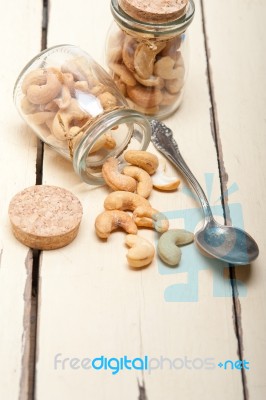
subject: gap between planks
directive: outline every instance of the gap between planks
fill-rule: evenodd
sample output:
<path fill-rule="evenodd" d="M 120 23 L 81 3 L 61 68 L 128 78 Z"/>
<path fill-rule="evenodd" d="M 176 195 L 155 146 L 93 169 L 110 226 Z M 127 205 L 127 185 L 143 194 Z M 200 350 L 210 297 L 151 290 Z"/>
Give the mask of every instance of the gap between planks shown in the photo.
<path fill-rule="evenodd" d="M 228 203 L 228 189 L 227 191 L 228 177 L 223 158 L 223 153 L 218 117 L 217 107 L 215 99 L 215 94 L 214 85 L 210 61 L 210 54 L 206 24 L 204 0 L 200 0 L 202 25 L 206 58 L 207 71 L 206 69 L 211 106 L 210 111 L 211 125 L 211 129 L 216 148 L 221 192 L 221 200 L 223 211 L 225 224 L 230 224 L 231 222 L 230 211 Z M 237 354 L 242 362 L 244 359 L 243 333 L 241 317 L 241 306 L 237 284 L 235 266 L 230 264 L 229 267 L 229 274 L 232 291 L 232 307 L 234 328 L 237 341 Z M 241 369 L 241 376 L 243 392 L 243 400 L 247 400 L 249 399 L 246 375 L 245 370 Z"/>
<path fill-rule="evenodd" d="M 25 303 L 24 318 L 24 335 L 23 340 L 24 344 L 22 362 L 22 372 L 20 384 L 20 389 L 19 400 L 35 400 L 35 388 L 36 378 L 35 374 L 36 366 L 37 343 L 38 315 L 39 276 L 41 251 L 30 249 L 27 258 L 25 262 L 25 266 L 27 270 L 28 276 L 25 289 L 24 299 Z M 39 138 L 37 142 L 36 165 L 36 176 L 35 185 L 41 185 L 43 180 L 43 160 L 44 146 L 42 141 Z M 48 15 L 49 17 L 49 0 L 43 0 L 42 25 L 41 47 L 41 51 L 47 48 Z"/>

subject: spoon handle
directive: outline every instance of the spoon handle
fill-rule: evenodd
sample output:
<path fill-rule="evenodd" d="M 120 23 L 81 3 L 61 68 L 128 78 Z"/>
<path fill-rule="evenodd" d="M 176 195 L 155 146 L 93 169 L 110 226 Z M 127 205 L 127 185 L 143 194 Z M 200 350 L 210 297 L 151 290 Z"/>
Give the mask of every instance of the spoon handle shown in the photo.
<path fill-rule="evenodd" d="M 151 120 L 150 122 L 152 129 L 152 133 L 151 140 L 155 147 L 169 159 L 185 176 L 189 182 L 196 193 L 200 201 L 204 214 L 206 222 L 210 222 L 213 218 L 212 212 L 207 198 L 201 186 L 189 168 L 182 156 L 180 152 L 177 144 L 174 138 L 171 129 L 161 122 L 156 120 Z"/>

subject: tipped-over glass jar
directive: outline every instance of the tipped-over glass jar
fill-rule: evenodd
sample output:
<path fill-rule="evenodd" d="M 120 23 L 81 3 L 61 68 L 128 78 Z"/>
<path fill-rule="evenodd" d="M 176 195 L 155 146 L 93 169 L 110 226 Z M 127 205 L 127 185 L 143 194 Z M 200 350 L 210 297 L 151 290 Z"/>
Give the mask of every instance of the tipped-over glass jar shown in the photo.
<path fill-rule="evenodd" d="M 63 156 L 73 161 L 74 170 L 78 173 L 85 182 L 98 185 L 104 182 L 101 171 L 103 164 L 107 158 L 111 156 L 123 161 L 123 153 L 126 149 L 145 150 L 150 142 L 151 129 L 148 121 L 145 116 L 129 108 L 127 102 L 105 70 L 100 66 L 85 52 L 76 46 L 68 45 L 58 45 L 42 52 L 29 62 L 18 77 L 14 90 L 14 102 L 21 115 L 39 137 L 43 141 Z"/>
<path fill-rule="evenodd" d="M 108 34 L 106 46 L 106 60 L 109 69 L 119 89 L 127 99 L 131 107 L 149 116 L 153 116 L 161 119 L 171 115 L 179 106 L 182 99 L 188 68 L 188 51 L 186 30 L 193 18 L 195 9 L 193 0 L 162 0 L 155 2 L 148 0 L 111 0 L 111 9 L 115 22 L 111 26 Z"/>

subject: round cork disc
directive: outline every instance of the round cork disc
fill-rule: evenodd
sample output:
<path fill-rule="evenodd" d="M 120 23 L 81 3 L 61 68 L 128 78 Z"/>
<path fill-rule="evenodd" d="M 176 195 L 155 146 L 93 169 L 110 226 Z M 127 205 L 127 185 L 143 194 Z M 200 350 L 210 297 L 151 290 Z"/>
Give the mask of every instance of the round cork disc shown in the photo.
<path fill-rule="evenodd" d="M 145 22 L 158 23 L 162 23 L 172 21 L 177 19 L 181 17 L 185 12 L 188 0 L 118 0 L 119 4 L 123 11 L 135 19 Z"/>
<path fill-rule="evenodd" d="M 82 216 L 82 206 L 78 198 L 69 191 L 59 187 L 44 185 L 37 185 L 25 189 L 14 196 L 9 205 L 9 215 L 14 235 L 19 241 L 30 248 L 42 250 L 50 250 L 60 248 L 70 243 L 77 235 Z"/>

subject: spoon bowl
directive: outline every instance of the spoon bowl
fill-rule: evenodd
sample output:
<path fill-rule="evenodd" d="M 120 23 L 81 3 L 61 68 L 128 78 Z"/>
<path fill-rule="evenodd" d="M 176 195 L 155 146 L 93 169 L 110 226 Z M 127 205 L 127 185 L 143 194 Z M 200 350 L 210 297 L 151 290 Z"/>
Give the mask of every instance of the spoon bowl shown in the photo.
<path fill-rule="evenodd" d="M 195 242 L 199 247 L 210 255 L 230 264 L 240 265 L 244 265 L 248 264 L 257 258 L 259 250 L 257 244 L 251 236 L 241 229 L 230 226 L 222 225 L 218 223 L 214 219 L 209 223 L 208 223 L 200 230 L 195 233 Z"/>
<path fill-rule="evenodd" d="M 173 133 L 165 124 L 160 121 L 155 120 L 151 120 L 152 134 L 151 139 L 154 146 L 170 160 L 185 176 L 197 195 L 200 201 L 204 215 L 205 221 L 203 228 L 196 232 L 195 236 L 195 240 L 198 246 L 206 253 L 216 258 L 233 265 L 247 265 L 258 257 L 259 253 L 259 249 L 257 244 L 251 236 L 243 230 L 227 225 L 222 225 L 215 221 L 207 198 L 201 186 L 185 162 L 173 137 Z"/>

